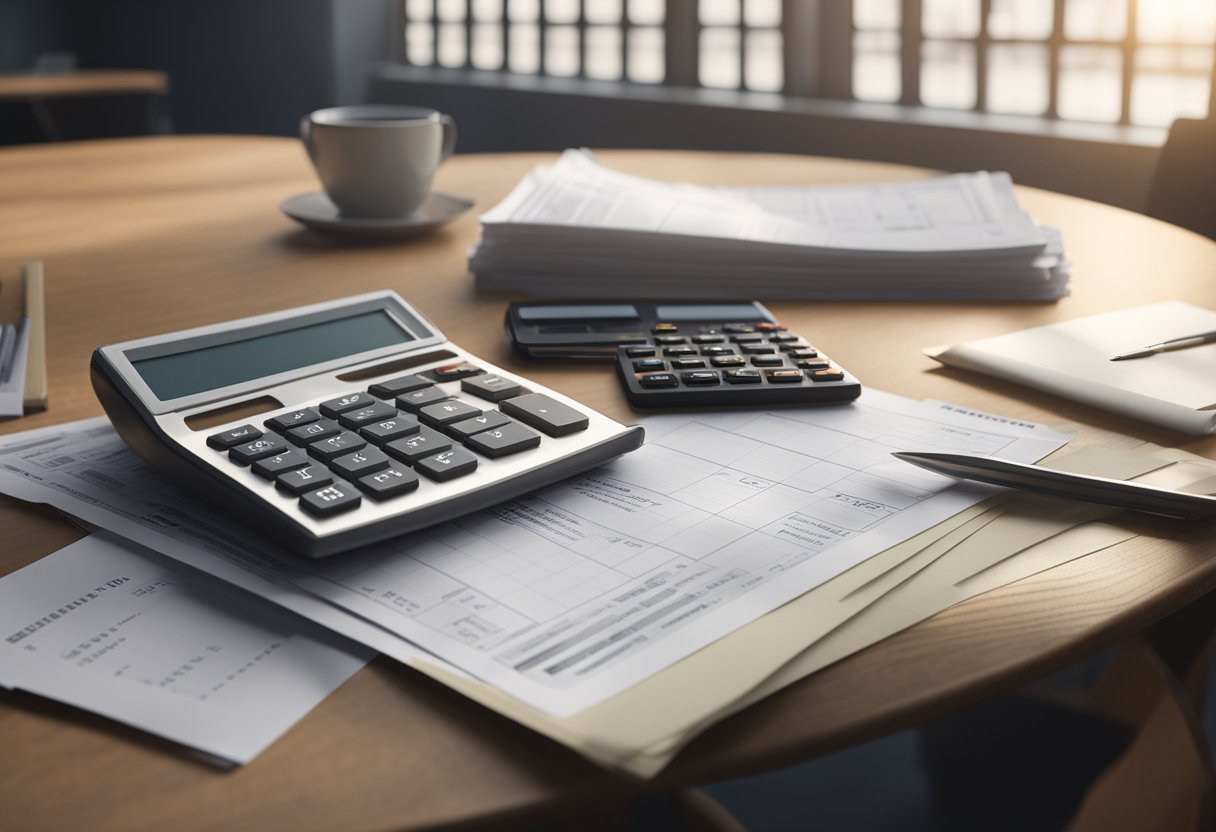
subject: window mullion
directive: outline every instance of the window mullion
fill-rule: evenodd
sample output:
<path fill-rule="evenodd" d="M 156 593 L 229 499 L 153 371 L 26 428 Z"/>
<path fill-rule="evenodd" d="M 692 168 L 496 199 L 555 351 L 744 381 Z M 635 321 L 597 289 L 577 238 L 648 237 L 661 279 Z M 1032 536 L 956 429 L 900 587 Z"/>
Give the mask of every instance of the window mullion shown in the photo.
<path fill-rule="evenodd" d="M 921 106 L 920 85 L 920 76 L 923 40 L 922 17 L 922 0 L 902 0 L 900 61 L 901 65 L 901 90 L 900 103 L 909 106 Z"/>

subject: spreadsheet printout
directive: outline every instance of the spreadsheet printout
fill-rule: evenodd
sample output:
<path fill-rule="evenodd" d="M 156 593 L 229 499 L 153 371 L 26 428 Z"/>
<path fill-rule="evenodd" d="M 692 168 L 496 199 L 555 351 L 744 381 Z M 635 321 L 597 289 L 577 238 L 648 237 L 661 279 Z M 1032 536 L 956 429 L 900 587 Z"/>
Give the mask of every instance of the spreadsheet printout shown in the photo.
<path fill-rule="evenodd" d="M 419 648 L 541 710 L 558 715 L 576 712 L 619 692 L 891 545 L 934 525 L 991 493 L 991 488 L 956 483 L 891 458 L 895 450 L 962 451 L 1033 462 L 1064 444 L 1068 436 L 1046 429 L 867 390 L 858 404 L 839 407 L 649 417 L 644 448 L 595 471 L 449 523 L 319 562 L 298 559 L 255 538 L 230 534 L 231 521 L 211 512 L 163 506 L 175 489 L 139 461 L 112 432 L 81 443 L 65 432 L 49 444 L 14 452 L 0 446 L 0 489 L 80 514 L 81 500 L 107 507 L 88 519 L 127 534 L 135 524 L 175 540 L 175 555 L 202 566 L 219 556 L 272 580 L 275 600 L 298 609 L 302 591 L 382 630 L 375 647 L 409 662 L 409 651 L 385 650 L 384 633 L 397 636 L 419 656 Z M 332 612 L 325 624 L 351 634 Z M 31 497 L 31 482 L 41 482 L 43 495 Z"/>
<path fill-rule="evenodd" d="M 105 533 L 98 532 L 0 579 L 0 684 L 59 700 L 190 746 L 224 762 L 247 763 L 373 657 L 370 650 L 203 575 Z"/>

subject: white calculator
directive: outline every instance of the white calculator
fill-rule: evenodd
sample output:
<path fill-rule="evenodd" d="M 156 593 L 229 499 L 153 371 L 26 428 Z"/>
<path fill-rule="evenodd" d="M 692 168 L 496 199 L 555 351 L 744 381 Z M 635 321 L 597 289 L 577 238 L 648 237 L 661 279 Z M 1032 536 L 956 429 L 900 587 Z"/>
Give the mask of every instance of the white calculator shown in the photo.
<path fill-rule="evenodd" d="M 97 348 L 92 357 L 93 388 L 118 432 L 149 463 L 301 556 L 322 557 L 455 518 L 579 473 L 641 446 L 643 428 L 624 426 L 544 386 L 480 360 L 454 345 L 394 292 L 385 291 Z"/>

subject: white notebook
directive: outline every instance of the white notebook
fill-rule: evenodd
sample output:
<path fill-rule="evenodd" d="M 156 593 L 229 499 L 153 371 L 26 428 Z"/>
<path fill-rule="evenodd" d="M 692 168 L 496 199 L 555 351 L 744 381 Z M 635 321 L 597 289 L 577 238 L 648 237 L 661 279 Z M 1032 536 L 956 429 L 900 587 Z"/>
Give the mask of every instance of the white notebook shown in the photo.
<path fill-rule="evenodd" d="M 927 348 L 925 353 L 943 364 L 973 370 L 1013 381 L 1106 410 L 1192 435 L 1216 433 L 1216 343 L 1127 361 L 1111 362 L 1110 357 L 1173 338 L 1216 330 L 1216 312 L 1176 301 L 1172 301 L 1096 315 L 953 346 Z"/>

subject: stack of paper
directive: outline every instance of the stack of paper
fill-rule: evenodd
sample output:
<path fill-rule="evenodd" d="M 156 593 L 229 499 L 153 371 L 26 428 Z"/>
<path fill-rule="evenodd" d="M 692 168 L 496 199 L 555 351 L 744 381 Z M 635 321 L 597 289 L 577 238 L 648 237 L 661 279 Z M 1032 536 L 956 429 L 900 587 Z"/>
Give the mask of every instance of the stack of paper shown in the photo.
<path fill-rule="evenodd" d="M 832 299 L 947 299 L 1054 300 L 1066 294 L 1069 274 L 1059 230 L 1038 225 L 1018 204 L 1008 174 L 980 172 L 896 184 L 849 187 L 712 188 L 653 181 L 605 169 L 586 151 L 566 151 L 554 167 L 534 169 L 505 200 L 482 216 L 483 235 L 469 257 L 479 288 L 566 297 L 669 297 L 673 296 Z"/>

